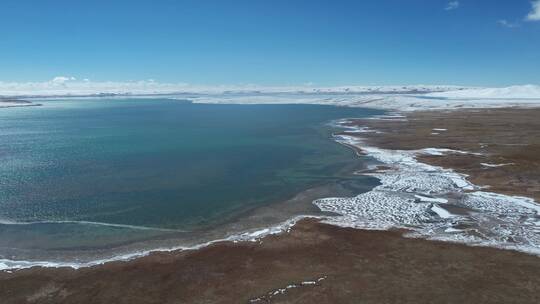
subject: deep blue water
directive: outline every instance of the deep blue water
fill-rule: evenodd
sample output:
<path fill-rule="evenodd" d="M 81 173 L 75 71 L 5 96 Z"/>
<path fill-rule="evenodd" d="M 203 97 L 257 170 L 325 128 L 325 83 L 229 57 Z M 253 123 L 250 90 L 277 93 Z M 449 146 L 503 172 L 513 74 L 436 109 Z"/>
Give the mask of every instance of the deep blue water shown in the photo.
<path fill-rule="evenodd" d="M 341 169 L 362 162 L 350 150 L 330 140 L 331 128 L 327 124 L 333 120 L 346 117 L 359 117 L 379 113 L 373 110 L 311 105 L 215 105 L 193 104 L 164 99 L 79 99 L 44 101 L 42 107 L 0 109 L 0 224 L 0 258 L 7 249 L 42 250 L 82 248 L 136 240 L 165 233 L 169 230 L 195 231 L 235 217 L 244 210 L 285 199 L 304 189 L 332 179 L 345 178 Z M 87 224 L 81 222 L 134 226 L 133 228 Z"/>

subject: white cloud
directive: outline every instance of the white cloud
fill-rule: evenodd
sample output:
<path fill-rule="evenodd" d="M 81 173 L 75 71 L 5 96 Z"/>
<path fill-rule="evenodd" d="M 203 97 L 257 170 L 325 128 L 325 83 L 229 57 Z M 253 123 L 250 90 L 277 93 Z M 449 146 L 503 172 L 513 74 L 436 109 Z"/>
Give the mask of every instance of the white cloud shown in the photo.
<path fill-rule="evenodd" d="M 445 10 L 453 10 L 459 8 L 460 4 L 459 1 L 450 1 L 445 8 Z"/>
<path fill-rule="evenodd" d="M 504 19 L 502 19 L 497 21 L 498 24 L 504 27 L 511 28 L 515 28 L 520 26 L 519 23 L 510 22 Z"/>
<path fill-rule="evenodd" d="M 45 96 L 64 95 L 91 95 L 103 93 L 106 94 L 147 94 L 181 92 L 185 91 L 189 85 L 182 83 L 158 83 L 151 79 L 146 81 L 137 81 L 115 82 L 109 81 L 97 82 L 84 78 L 81 80 L 71 76 L 57 76 L 50 80 L 41 82 L 4 82 L 0 81 L 0 96 L 10 96 L 33 95 Z M 198 87 L 193 89 L 199 89 Z"/>
<path fill-rule="evenodd" d="M 75 81 L 76 79 L 75 77 L 57 76 L 58 77 L 54 77 L 51 81 L 51 83 L 56 84 L 62 85 L 69 81 Z"/>
<path fill-rule="evenodd" d="M 531 21 L 540 21 L 540 0 L 535 0 L 531 2 L 532 7 L 532 11 L 526 16 L 526 20 Z"/>

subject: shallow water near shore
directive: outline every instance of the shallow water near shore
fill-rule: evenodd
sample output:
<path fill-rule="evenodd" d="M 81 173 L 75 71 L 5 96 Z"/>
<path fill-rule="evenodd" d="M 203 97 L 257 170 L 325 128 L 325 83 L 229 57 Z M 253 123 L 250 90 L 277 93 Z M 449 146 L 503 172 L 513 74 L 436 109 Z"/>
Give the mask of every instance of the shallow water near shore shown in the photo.
<path fill-rule="evenodd" d="M 0 109 L 0 259 L 23 260 L 85 261 L 109 256 L 121 248 L 122 253 L 166 246 L 190 245 L 244 229 L 274 224 L 294 215 L 318 213 L 310 201 L 333 194 L 346 195 L 369 190 L 377 184 L 376 179 L 352 174 L 354 170 L 363 166 L 366 160 L 332 140 L 330 121 L 348 117 L 363 117 L 382 113 L 374 110 L 316 105 L 215 105 L 195 104 L 165 99 L 82 99 L 44 100 L 43 107 Z"/>

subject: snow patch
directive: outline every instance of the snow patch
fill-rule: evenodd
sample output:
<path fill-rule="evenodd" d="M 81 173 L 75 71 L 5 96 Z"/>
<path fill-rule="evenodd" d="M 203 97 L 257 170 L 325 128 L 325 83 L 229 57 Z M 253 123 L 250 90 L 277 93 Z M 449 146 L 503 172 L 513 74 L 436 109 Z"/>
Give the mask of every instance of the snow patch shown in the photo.
<path fill-rule="evenodd" d="M 493 168 L 505 166 L 512 165 L 515 163 L 509 163 L 497 164 L 481 163 L 482 166 Z"/>
<path fill-rule="evenodd" d="M 418 195 L 415 195 L 416 198 L 424 202 L 428 202 L 441 203 L 443 204 L 448 203 L 448 200 L 444 198 L 435 198 Z"/>
<path fill-rule="evenodd" d="M 488 88 L 457 90 L 442 92 L 428 93 L 427 96 L 433 97 L 456 98 L 479 99 L 484 99 L 488 98 L 493 99 L 540 99 L 540 85 L 523 85 L 519 86 L 513 86 L 501 88 Z"/>
<path fill-rule="evenodd" d="M 483 156 L 483 154 L 479 153 L 464 151 L 451 149 L 443 148 L 425 148 L 417 151 L 420 153 L 437 156 L 441 156 L 447 154 L 466 154 L 478 156 Z"/>
<path fill-rule="evenodd" d="M 324 276 L 312 281 L 305 281 L 298 283 L 294 284 L 290 284 L 283 288 L 279 288 L 268 292 L 264 295 L 259 297 L 254 298 L 249 300 L 249 303 L 256 303 L 263 302 L 268 303 L 272 301 L 272 298 L 276 296 L 281 294 L 282 295 L 286 294 L 289 290 L 308 286 L 315 286 L 319 285 L 321 281 L 325 280 L 328 276 Z"/>
<path fill-rule="evenodd" d="M 445 209 L 440 207 L 440 206 L 434 204 L 431 208 L 432 211 L 436 213 L 439 217 L 444 218 L 444 219 L 453 217 L 454 215 L 449 212 Z"/>

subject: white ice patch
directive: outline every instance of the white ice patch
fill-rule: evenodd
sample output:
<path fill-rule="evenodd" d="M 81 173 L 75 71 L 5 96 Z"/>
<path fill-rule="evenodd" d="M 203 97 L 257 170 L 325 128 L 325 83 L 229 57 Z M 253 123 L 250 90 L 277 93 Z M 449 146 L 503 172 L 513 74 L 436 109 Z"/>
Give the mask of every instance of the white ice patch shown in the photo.
<path fill-rule="evenodd" d="M 497 164 L 481 163 L 482 166 L 492 168 L 501 167 L 515 164 L 513 163 L 509 163 Z"/>
<path fill-rule="evenodd" d="M 460 99 L 536 99 L 540 98 L 540 85 L 522 85 L 518 86 L 513 86 L 501 88 L 481 88 L 440 92 L 426 94 L 432 97 L 436 97 Z"/>
<path fill-rule="evenodd" d="M 407 120 L 406 116 L 398 113 L 393 112 L 395 113 L 388 113 L 381 115 L 375 115 L 367 118 L 365 119 L 376 120 L 382 120 L 401 121 L 407 121 Z"/>
<path fill-rule="evenodd" d="M 265 295 L 255 298 L 249 300 L 249 303 L 257 303 L 262 302 L 267 303 L 272 302 L 272 298 L 278 295 L 284 295 L 292 289 L 306 287 L 311 287 L 315 286 L 320 285 L 321 282 L 327 278 L 327 276 L 323 276 L 313 281 L 305 281 L 298 283 L 294 284 L 290 284 L 283 288 L 279 288 L 268 292 Z"/>
<path fill-rule="evenodd" d="M 426 203 L 418 203 L 411 197 L 394 192 L 382 190 L 377 187 L 370 192 L 364 193 L 352 198 L 329 198 L 316 200 L 314 204 L 318 206 L 321 210 L 336 213 L 344 216 L 343 217 L 327 219 L 327 221 L 337 225 L 351 227 L 367 229 L 380 229 L 382 230 L 397 227 L 405 228 L 411 225 L 417 225 L 430 218 L 429 211 L 430 204 Z"/>
<path fill-rule="evenodd" d="M 261 230 L 260 230 L 253 232 L 247 234 L 251 237 L 257 238 L 255 237 L 260 237 L 262 235 L 269 234 L 267 233 L 271 230 L 269 229 L 263 229 Z"/>
<path fill-rule="evenodd" d="M 453 176 L 455 177 L 451 177 L 451 178 L 457 187 L 466 190 L 473 190 L 474 188 L 474 186 L 465 179 L 460 176 Z"/>
<path fill-rule="evenodd" d="M 484 154 L 472 152 L 451 149 L 441 148 L 423 148 L 425 149 L 418 150 L 418 152 L 424 154 L 437 156 L 441 156 L 447 154 L 468 154 L 477 156 L 481 156 Z"/>
<path fill-rule="evenodd" d="M 477 191 L 466 195 L 462 202 L 465 205 L 473 209 L 482 211 L 495 212 L 501 214 L 508 214 L 512 213 L 523 214 L 540 214 L 540 205 L 536 204 L 533 199 L 519 196 L 511 196 L 488 192 Z"/>
<path fill-rule="evenodd" d="M 374 133 L 379 134 L 383 133 L 383 132 L 367 127 L 360 127 L 352 126 L 350 127 L 344 124 L 345 123 L 353 123 L 353 121 L 350 121 L 344 120 L 340 126 L 338 127 L 345 129 L 345 132 L 350 133 L 356 133 L 354 134 L 361 133 Z M 331 123 L 330 125 L 334 125 L 336 124 Z"/>
<path fill-rule="evenodd" d="M 454 216 L 454 215 L 449 212 L 445 209 L 437 205 L 433 205 L 431 208 L 432 211 L 436 213 L 437 213 L 438 216 L 442 218 L 450 218 Z"/>
<path fill-rule="evenodd" d="M 428 202 L 441 203 L 443 204 L 448 203 L 448 200 L 444 198 L 435 198 L 418 195 L 415 195 L 415 199 L 416 198 L 424 202 Z"/>

